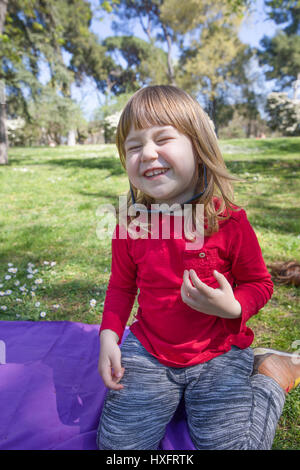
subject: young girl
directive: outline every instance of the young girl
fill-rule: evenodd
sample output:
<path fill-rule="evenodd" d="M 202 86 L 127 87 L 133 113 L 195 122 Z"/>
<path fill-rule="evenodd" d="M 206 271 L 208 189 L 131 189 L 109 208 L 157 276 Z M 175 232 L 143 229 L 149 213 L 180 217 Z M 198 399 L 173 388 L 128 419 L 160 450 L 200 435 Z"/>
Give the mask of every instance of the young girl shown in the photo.
<path fill-rule="evenodd" d="M 117 145 L 121 161 L 128 174 L 131 189 L 128 199 L 129 222 L 136 220 L 135 203 L 143 204 L 149 215 L 158 215 L 158 230 L 141 230 L 141 236 L 133 237 L 119 221 L 113 237 L 111 274 L 106 296 L 100 333 L 99 371 L 108 390 L 98 430 L 97 443 L 99 449 L 156 449 L 180 401 L 184 395 L 189 433 L 196 449 L 270 449 L 287 391 L 297 384 L 300 366 L 292 361 L 291 355 L 269 350 L 258 351 L 256 357 L 250 346 L 255 336 L 245 323 L 267 303 L 273 292 L 271 277 L 264 262 L 259 244 L 244 210 L 233 204 L 232 176 L 227 172 L 211 122 L 198 103 L 184 91 L 172 86 L 150 86 L 137 91 L 128 102 L 121 116 L 117 131 Z M 176 212 L 171 212 L 174 205 L 192 205 L 193 228 L 197 220 L 196 205 L 204 205 L 204 238 L 195 242 L 195 250 L 190 234 L 179 232 Z M 124 343 L 119 347 L 138 290 L 138 312 Z M 161 232 L 165 224 L 170 224 L 170 237 L 162 237 Z M 157 214 L 157 204 L 172 208 Z"/>

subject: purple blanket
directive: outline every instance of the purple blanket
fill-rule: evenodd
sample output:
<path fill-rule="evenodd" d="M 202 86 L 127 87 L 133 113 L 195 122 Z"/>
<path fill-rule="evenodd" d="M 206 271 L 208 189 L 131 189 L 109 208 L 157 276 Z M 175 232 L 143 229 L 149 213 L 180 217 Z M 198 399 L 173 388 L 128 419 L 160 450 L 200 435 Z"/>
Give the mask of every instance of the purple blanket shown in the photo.
<path fill-rule="evenodd" d="M 67 322 L 18 322 L 0 321 L 0 450 L 20 449 L 25 450 L 59 450 L 95 450 L 98 423 L 107 389 L 104 385 L 97 371 L 99 351 L 98 325 Z M 194 450 L 187 428 L 184 404 L 182 401 L 167 428 L 166 433 L 160 445 L 161 450 Z M 129 330 L 126 328 L 123 339 L 127 336 Z"/>

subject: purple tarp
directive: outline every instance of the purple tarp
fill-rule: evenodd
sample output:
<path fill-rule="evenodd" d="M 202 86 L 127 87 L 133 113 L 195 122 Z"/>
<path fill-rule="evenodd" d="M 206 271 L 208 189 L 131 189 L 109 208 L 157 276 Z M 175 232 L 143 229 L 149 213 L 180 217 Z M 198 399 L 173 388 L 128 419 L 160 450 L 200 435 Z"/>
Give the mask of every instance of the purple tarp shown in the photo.
<path fill-rule="evenodd" d="M 99 326 L 72 322 L 28 322 L 0 321 L 0 450 L 11 450 L 15 449 L 26 450 L 96 450 L 96 433 L 105 395 L 107 391 L 97 371 L 99 352 Z M 194 450 L 187 428 L 184 405 L 182 401 L 167 428 L 166 434 L 160 445 L 161 450 Z M 127 336 L 129 330 L 126 328 L 123 339 Z"/>

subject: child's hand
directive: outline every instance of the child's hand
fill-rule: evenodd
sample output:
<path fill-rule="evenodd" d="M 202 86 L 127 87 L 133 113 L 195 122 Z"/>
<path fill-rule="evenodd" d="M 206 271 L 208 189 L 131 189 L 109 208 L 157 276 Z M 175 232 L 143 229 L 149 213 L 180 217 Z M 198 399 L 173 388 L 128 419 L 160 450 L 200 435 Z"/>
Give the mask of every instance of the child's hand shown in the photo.
<path fill-rule="evenodd" d="M 181 296 L 183 301 L 191 308 L 204 313 L 225 318 L 233 319 L 241 317 L 241 304 L 235 299 L 232 288 L 224 275 L 215 271 L 213 273 L 221 288 L 212 288 L 201 281 L 194 270 L 186 271 L 185 269 L 183 277 L 183 283 L 181 287 Z M 189 274 L 194 285 L 194 287 L 190 281 Z"/>
<path fill-rule="evenodd" d="M 121 351 L 118 345 L 116 340 L 108 334 L 104 334 L 110 330 L 104 330 L 101 334 L 100 338 L 101 342 L 100 352 L 98 366 L 98 371 L 101 376 L 106 387 L 115 390 L 119 390 L 125 387 L 119 383 L 124 374 L 125 369 L 121 365 Z"/>

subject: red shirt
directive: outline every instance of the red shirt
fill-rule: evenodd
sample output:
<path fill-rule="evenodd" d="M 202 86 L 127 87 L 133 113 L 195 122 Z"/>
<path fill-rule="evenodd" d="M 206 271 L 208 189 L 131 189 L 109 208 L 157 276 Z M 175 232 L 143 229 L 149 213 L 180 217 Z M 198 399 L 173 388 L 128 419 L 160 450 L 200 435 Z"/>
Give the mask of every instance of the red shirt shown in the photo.
<path fill-rule="evenodd" d="M 235 345 L 242 349 L 252 345 L 254 334 L 246 324 L 247 320 L 258 312 L 271 298 L 273 291 L 273 283 L 266 267 L 256 235 L 247 218 L 246 212 L 242 209 L 238 212 L 231 212 L 231 216 L 228 220 L 219 222 L 219 232 L 204 238 L 204 244 L 199 250 L 185 250 L 187 240 L 184 235 L 179 239 L 174 238 L 174 215 L 160 217 L 160 224 L 171 222 L 170 239 L 139 238 L 134 240 L 127 233 L 127 239 L 119 239 L 120 225 L 116 225 L 115 236 L 112 240 L 112 256 L 111 273 L 106 295 L 100 332 L 104 329 L 110 329 L 116 332 L 120 339 L 120 343 L 138 291 L 138 310 L 135 320 L 129 328 L 150 354 L 156 357 L 161 363 L 171 367 L 186 367 L 205 362 L 230 350 L 231 346 Z M 227 319 L 202 313 L 191 308 L 182 301 L 180 293 L 184 269 L 194 269 L 201 280 L 215 289 L 220 286 L 212 274 L 214 269 L 222 273 L 232 286 L 235 298 L 239 301 L 242 311 L 241 317 L 236 319 Z"/>

